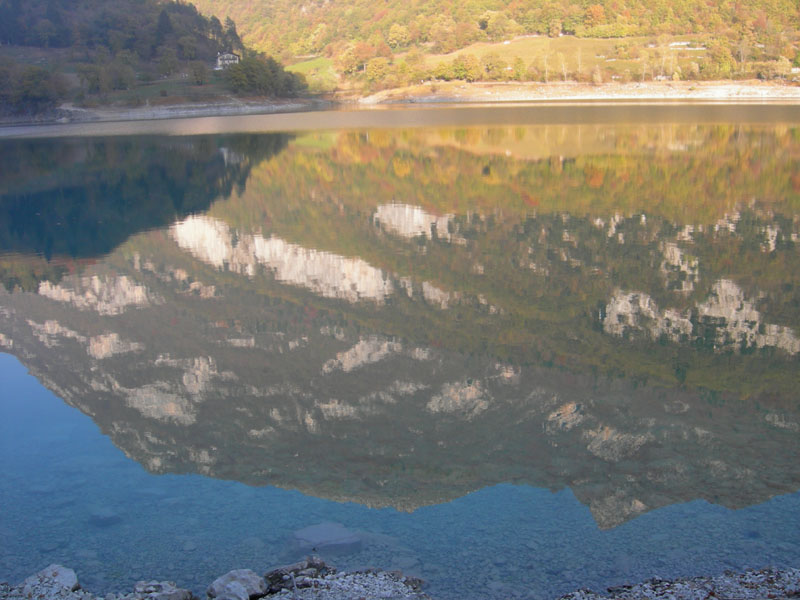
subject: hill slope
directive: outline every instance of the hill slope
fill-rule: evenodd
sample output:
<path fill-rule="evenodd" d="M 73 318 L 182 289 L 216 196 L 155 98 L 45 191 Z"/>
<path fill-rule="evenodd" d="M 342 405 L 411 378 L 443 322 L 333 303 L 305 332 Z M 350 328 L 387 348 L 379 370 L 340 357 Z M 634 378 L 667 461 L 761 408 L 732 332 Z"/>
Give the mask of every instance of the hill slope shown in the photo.
<path fill-rule="evenodd" d="M 221 16 L 229 15 L 240 25 L 245 41 L 264 51 L 297 55 L 322 52 L 343 43 L 363 42 L 380 51 L 385 51 L 384 45 L 393 50 L 417 46 L 429 46 L 438 51 L 448 52 L 478 41 L 500 41 L 521 34 L 566 34 L 584 37 L 626 37 L 644 35 L 700 33 L 731 33 L 740 38 L 751 37 L 762 41 L 796 29 L 800 20 L 798 5 L 790 0 L 752 0 L 709 2 L 702 0 L 659 0 L 644 2 L 640 0 L 540 0 L 536 2 L 516 0 L 474 0 L 459 3 L 454 0 L 410 1 L 386 0 L 379 5 L 365 0 L 334 1 L 314 0 L 299 3 L 288 0 L 261 0 L 257 2 L 243 2 L 239 0 L 197 0 L 196 5 L 203 13 Z"/>

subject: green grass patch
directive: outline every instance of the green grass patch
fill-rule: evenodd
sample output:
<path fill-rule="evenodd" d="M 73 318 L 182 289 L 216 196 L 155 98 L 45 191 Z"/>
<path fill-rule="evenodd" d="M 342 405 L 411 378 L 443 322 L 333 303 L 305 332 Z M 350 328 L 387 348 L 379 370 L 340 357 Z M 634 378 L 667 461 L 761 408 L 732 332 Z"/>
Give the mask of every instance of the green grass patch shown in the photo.
<path fill-rule="evenodd" d="M 334 68 L 332 59 L 322 57 L 318 57 L 307 60 L 286 67 L 286 70 L 300 74 L 305 75 L 309 86 L 309 90 L 313 93 L 327 93 L 335 91 L 338 86 L 338 76 Z"/>
<path fill-rule="evenodd" d="M 649 37 L 614 38 L 608 39 L 564 36 L 556 38 L 532 35 L 495 43 L 484 42 L 476 43 L 448 54 L 428 55 L 425 62 L 428 67 L 434 68 L 442 62 L 450 62 L 460 55 L 471 54 L 480 60 L 490 54 L 496 54 L 510 65 L 519 57 L 527 66 L 533 65 L 543 71 L 547 60 L 548 80 L 555 81 L 562 79 L 566 69 L 568 80 L 574 80 L 576 74 L 588 79 L 593 69 L 598 66 L 607 74 L 621 77 L 625 75 L 634 80 L 638 79 L 645 68 L 647 80 L 663 72 L 670 72 L 671 66 L 678 65 L 684 71 L 689 68 L 691 62 L 702 62 L 706 53 L 702 50 L 693 50 L 680 46 L 669 46 L 674 42 L 690 41 L 693 48 L 701 46 L 703 41 L 697 36 L 671 36 L 658 39 Z"/>

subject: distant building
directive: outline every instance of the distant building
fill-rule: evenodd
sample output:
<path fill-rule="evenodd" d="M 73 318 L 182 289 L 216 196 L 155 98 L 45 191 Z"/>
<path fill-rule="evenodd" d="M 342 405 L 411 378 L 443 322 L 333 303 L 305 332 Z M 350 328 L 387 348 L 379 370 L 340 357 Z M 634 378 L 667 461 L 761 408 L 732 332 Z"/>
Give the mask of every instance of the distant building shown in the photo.
<path fill-rule="evenodd" d="M 218 53 L 217 57 L 216 62 L 215 70 L 223 70 L 234 64 L 238 64 L 240 61 L 240 56 L 234 53 L 227 52 L 225 53 Z"/>

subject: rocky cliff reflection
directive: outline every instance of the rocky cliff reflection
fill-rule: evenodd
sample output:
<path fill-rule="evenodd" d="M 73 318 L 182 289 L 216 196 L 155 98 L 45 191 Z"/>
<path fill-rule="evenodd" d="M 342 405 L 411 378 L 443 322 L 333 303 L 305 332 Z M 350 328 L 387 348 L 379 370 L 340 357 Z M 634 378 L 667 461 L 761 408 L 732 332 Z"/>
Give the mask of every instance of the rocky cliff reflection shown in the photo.
<path fill-rule="evenodd" d="M 654 508 L 697 498 L 739 508 L 800 487 L 800 410 L 797 397 L 800 308 L 798 137 L 793 129 L 642 127 L 580 131 L 586 148 L 562 144 L 579 133 L 548 129 L 320 135 L 296 139 L 283 152 L 252 167 L 246 184 L 217 201 L 209 211 L 133 237 L 102 261 L 54 282 L 42 278 L 35 293 L 9 289 L 0 295 L 0 345 L 21 358 L 48 387 L 92 417 L 120 448 L 154 472 L 199 472 L 215 477 L 295 488 L 317 496 L 410 510 L 505 480 L 574 491 L 602 527 L 614 526 Z M 560 154 L 500 150 L 509 138 L 519 150 L 527 136 L 540 143 L 551 135 Z"/>

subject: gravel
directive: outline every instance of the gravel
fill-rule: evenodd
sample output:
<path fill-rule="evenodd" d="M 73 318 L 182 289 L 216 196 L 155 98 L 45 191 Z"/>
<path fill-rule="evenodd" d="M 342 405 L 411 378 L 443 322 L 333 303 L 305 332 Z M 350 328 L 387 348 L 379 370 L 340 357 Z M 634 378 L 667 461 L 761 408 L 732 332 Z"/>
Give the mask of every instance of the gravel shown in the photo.
<path fill-rule="evenodd" d="M 784 569 L 764 568 L 740 573 L 728 572 L 720 576 L 683 578 L 671 580 L 654 579 L 638 584 L 609 588 L 606 593 L 596 593 L 589 590 L 580 590 L 561 596 L 560 600 L 705 600 L 712 599 L 743 600 L 800 598 L 800 569 Z M 305 587 L 286 588 L 266 597 L 299 600 L 432 600 L 421 589 L 422 582 L 398 572 L 368 570 L 356 572 L 330 573 L 303 580 Z M 55 564 L 14 586 L 0 581 L 0 600 L 191 600 L 190 591 L 177 588 L 170 582 L 139 582 L 131 593 L 98 595 L 79 589 L 71 589 L 48 575 L 55 569 L 70 570 Z M 483 595 L 478 592 L 475 597 L 479 598 Z"/>
<path fill-rule="evenodd" d="M 600 594 L 587 590 L 579 590 L 563 596 L 559 600 L 643 600 L 647 599 L 680 600 L 705 600 L 711 598 L 719 599 L 742 600 L 800 598 L 800 569 L 789 569 L 783 570 L 766 568 L 757 570 L 749 570 L 742 573 L 727 572 L 720 576 L 683 578 L 672 580 L 663 580 L 656 578 L 636 585 L 612 587 L 608 589 L 606 594 Z"/>

